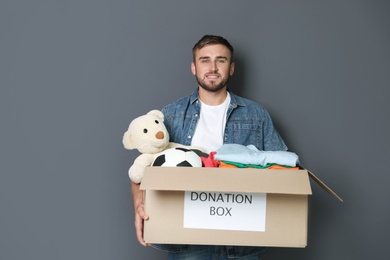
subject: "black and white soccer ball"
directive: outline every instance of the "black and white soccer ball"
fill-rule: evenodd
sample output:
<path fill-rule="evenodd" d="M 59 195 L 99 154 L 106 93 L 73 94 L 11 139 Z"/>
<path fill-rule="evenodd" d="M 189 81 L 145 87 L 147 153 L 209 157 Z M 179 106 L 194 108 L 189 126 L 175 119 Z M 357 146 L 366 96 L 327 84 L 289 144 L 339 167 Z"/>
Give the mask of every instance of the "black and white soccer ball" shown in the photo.
<path fill-rule="evenodd" d="M 152 166 L 172 167 L 202 167 L 202 161 L 199 155 L 193 151 L 185 148 L 177 147 L 178 148 L 173 148 L 165 150 L 161 154 L 156 157 L 152 164 Z"/>

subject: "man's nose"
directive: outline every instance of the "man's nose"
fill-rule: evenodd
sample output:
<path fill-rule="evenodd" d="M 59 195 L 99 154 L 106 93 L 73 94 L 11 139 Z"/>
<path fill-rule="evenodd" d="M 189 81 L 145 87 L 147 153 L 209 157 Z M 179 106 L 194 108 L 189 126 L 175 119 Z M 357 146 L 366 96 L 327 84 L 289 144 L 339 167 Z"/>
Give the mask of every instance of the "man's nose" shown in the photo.
<path fill-rule="evenodd" d="M 213 72 L 217 72 L 218 71 L 218 67 L 216 62 L 211 62 L 210 66 L 210 70 Z"/>

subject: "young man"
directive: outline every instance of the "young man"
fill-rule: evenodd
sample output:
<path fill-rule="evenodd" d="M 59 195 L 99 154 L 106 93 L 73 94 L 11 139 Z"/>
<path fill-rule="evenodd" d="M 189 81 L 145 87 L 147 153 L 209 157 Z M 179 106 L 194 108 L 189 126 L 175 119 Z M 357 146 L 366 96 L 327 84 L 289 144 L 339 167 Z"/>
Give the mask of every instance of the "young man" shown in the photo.
<path fill-rule="evenodd" d="M 276 130 L 268 113 L 263 107 L 256 103 L 238 96 L 228 91 L 227 86 L 229 79 L 234 73 L 233 48 L 227 40 L 219 36 L 206 35 L 197 42 L 193 49 L 193 60 L 191 66 L 191 70 L 198 83 L 198 89 L 189 96 L 182 98 L 162 109 L 165 117 L 164 122 L 170 134 L 170 141 L 202 148 L 207 153 L 214 151 L 226 143 L 235 143 L 245 145 L 254 145 L 260 150 L 287 150 L 286 145 Z M 224 259 L 239 258 L 244 260 L 259 259 L 259 254 L 265 249 L 260 247 L 173 245 L 153 245 L 155 247 L 169 252 L 168 259 Z M 144 212 L 143 195 L 139 189 L 139 185 L 132 183 L 132 188 L 135 213 L 135 223 L 137 238 L 142 245 L 147 245 L 143 240 L 143 221 L 148 219 L 148 215 Z"/>

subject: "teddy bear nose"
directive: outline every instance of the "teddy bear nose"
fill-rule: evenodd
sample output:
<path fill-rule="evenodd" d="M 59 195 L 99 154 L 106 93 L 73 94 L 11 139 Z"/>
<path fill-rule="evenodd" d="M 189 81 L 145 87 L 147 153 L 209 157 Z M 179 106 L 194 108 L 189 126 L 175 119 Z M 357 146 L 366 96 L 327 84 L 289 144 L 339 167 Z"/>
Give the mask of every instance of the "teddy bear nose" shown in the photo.
<path fill-rule="evenodd" d="M 164 137 L 164 133 L 162 131 L 158 131 L 160 132 L 157 132 L 155 136 L 156 136 L 157 139 L 163 139 Z"/>

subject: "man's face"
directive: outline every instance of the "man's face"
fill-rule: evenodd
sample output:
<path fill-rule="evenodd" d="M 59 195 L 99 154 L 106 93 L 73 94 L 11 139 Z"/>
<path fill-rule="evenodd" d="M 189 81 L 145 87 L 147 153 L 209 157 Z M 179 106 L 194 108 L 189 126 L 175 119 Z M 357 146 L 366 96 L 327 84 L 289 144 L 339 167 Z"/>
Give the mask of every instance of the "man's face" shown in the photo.
<path fill-rule="evenodd" d="M 214 45 L 209 45 L 202 48 L 198 50 L 195 54 L 195 60 L 191 63 L 191 68 L 193 75 L 195 75 L 198 82 L 199 86 L 205 90 L 212 92 L 217 92 L 226 87 L 229 79 L 234 73 L 234 64 L 231 59 L 232 58 L 229 49 L 223 45 L 219 44 Z"/>

